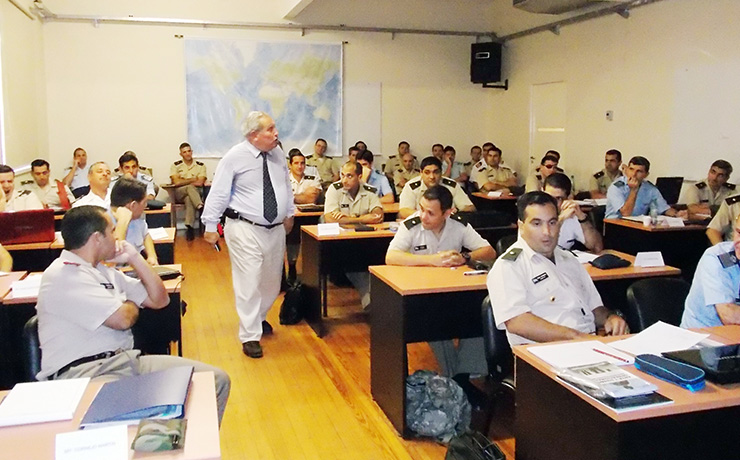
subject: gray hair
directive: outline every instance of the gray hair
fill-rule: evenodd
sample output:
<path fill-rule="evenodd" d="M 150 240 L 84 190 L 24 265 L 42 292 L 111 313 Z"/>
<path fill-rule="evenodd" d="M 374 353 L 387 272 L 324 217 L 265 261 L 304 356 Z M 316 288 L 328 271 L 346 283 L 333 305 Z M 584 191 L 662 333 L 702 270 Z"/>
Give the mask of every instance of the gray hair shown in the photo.
<path fill-rule="evenodd" d="M 245 119 L 242 123 L 241 128 L 242 132 L 245 137 L 255 132 L 259 131 L 263 128 L 262 124 L 262 120 L 269 116 L 265 112 L 259 111 L 252 111 L 247 115 Z"/>

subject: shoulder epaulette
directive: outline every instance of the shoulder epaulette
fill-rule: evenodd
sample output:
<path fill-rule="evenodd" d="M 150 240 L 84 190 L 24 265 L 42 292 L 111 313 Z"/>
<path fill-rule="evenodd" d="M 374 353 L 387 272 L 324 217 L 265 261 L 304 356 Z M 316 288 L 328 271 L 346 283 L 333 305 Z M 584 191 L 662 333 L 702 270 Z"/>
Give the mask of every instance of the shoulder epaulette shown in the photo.
<path fill-rule="evenodd" d="M 537 174 L 536 177 L 537 180 L 540 181 L 542 180 L 542 176 L 539 174 Z"/>
<path fill-rule="evenodd" d="M 416 155 L 412 155 L 412 156 L 415 160 L 417 158 Z"/>
<path fill-rule="evenodd" d="M 377 188 L 371 185 L 367 184 L 363 184 L 365 190 L 369 191 L 373 193 L 377 193 Z"/>
<path fill-rule="evenodd" d="M 306 175 L 305 174 L 304 179 L 309 180 L 315 180 L 315 176 L 310 175 Z"/>
<path fill-rule="evenodd" d="M 475 169 L 476 168 L 480 168 L 479 167 L 483 166 L 483 160 L 479 160 L 478 162 L 474 164 Z"/>
<path fill-rule="evenodd" d="M 394 159 L 395 157 L 395 155 L 392 155 L 387 158 L 389 159 Z"/>
<path fill-rule="evenodd" d="M 305 157 L 306 161 L 307 160 L 312 158 L 313 156 L 314 155 L 310 154 L 306 156 Z"/>
<path fill-rule="evenodd" d="M 455 213 L 451 214 L 450 219 L 459 223 L 465 226 L 469 225 L 468 224 L 467 220 L 462 216 L 458 213 Z"/>
<path fill-rule="evenodd" d="M 506 165 L 499 165 L 499 168 L 502 169 L 506 169 L 511 170 L 511 168 Z"/>
<path fill-rule="evenodd" d="M 701 189 L 699 190 L 706 188 L 707 185 L 706 182 L 702 181 L 695 184 L 696 188 Z"/>
<path fill-rule="evenodd" d="M 415 190 L 420 187 L 422 183 L 421 179 L 417 180 L 415 180 L 408 182 L 409 187 L 413 190 Z"/>
<path fill-rule="evenodd" d="M 626 185 L 625 179 L 624 177 L 620 177 L 622 178 L 615 179 L 612 185 L 623 186 L 621 185 Z"/>
<path fill-rule="evenodd" d="M 28 195 L 32 193 L 32 191 L 27 189 L 25 189 L 20 191 L 18 197 Z"/>
<path fill-rule="evenodd" d="M 179 165 L 183 163 L 183 160 L 179 160 L 174 162 L 175 165 Z"/>
<path fill-rule="evenodd" d="M 120 175 L 120 167 L 116 168 L 114 170 L 115 173 L 119 173 Z"/>
<path fill-rule="evenodd" d="M 140 178 L 145 181 L 149 182 L 153 181 L 153 178 L 150 176 L 146 174 L 142 173 L 141 175 L 140 173 Z"/>
<path fill-rule="evenodd" d="M 200 166 L 203 166 L 204 164 L 203 162 L 197 161 L 196 160 L 196 164 Z"/>
<path fill-rule="evenodd" d="M 501 257 L 503 260 L 514 261 L 517 259 L 522 251 L 522 248 L 512 248 L 509 250 Z"/>
<path fill-rule="evenodd" d="M 450 187 L 453 188 L 457 186 L 457 182 L 451 179 L 446 177 L 442 177 L 442 184 Z"/>
<path fill-rule="evenodd" d="M 29 185 L 34 183 L 34 180 L 27 180 L 25 181 L 21 181 L 20 185 L 22 186 Z"/>
<path fill-rule="evenodd" d="M 413 170 L 413 171 L 418 172 L 420 172 L 420 169 L 416 168 L 414 169 Z"/>
<path fill-rule="evenodd" d="M 738 260 L 735 254 L 734 250 L 729 252 L 720 254 L 719 253 L 718 258 L 723 268 L 729 268 L 734 266 L 738 264 Z"/>
<path fill-rule="evenodd" d="M 736 189 L 736 185 L 731 183 L 726 183 L 725 182 L 724 187 L 730 190 L 734 190 Z"/>
<path fill-rule="evenodd" d="M 562 173 L 565 171 L 562 168 L 558 167 L 556 167 L 556 171 L 560 173 Z"/>
<path fill-rule="evenodd" d="M 734 195 L 725 199 L 726 203 L 731 206 L 732 205 L 738 202 L 740 202 L 740 195 Z"/>
<path fill-rule="evenodd" d="M 417 216 L 412 218 L 404 220 L 404 224 L 408 230 L 421 223 L 421 220 L 419 216 Z"/>
<path fill-rule="evenodd" d="M 72 167 L 70 166 L 67 167 L 63 170 L 68 171 L 72 169 Z"/>
<path fill-rule="evenodd" d="M 475 166 L 478 171 L 478 172 L 482 172 L 486 170 L 486 167 L 484 166 Z"/>
<path fill-rule="evenodd" d="M 603 170 L 593 174 L 594 179 L 595 178 L 598 179 L 604 176 L 605 174 Z"/>
<path fill-rule="evenodd" d="M 470 162 L 461 163 L 465 166 L 470 166 L 472 163 L 472 161 L 468 161 Z"/>
<path fill-rule="evenodd" d="M 343 188 L 341 181 L 338 181 L 332 184 L 332 186 L 338 190 Z"/>
<path fill-rule="evenodd" d="M 400 168 L 397 170 L 397 172 L 402 173 L 404 172 L 404 169 Z"/>

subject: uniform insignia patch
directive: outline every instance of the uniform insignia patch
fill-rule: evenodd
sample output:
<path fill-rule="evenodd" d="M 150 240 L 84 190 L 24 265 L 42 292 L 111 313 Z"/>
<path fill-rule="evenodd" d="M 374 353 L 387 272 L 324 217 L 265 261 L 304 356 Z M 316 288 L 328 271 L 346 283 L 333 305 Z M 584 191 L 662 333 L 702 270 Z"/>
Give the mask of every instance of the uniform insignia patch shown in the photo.
<path fill-rule="evenodd" d="M 100 283 L 106 290 L 110 290 L 114 289 L 114 287 L 112 283 Z"/>
<path fill-rule="evenodd" d="M 415 190 L 421 186 L 422 182 L 421 180 L 416 180 L 418 181 L 409 182 L 409 187 L 413 190 Z"/>
<path fill-rule="evenodd" d="M 446 177 L 442 177 L 442 181 L 443 185 L 446 185 L 453 188 L 457 186 L 457 182 L 451 179 Z"/>
<path fill-rule="evenodd" d="M 719 253 L 718 258 L 723 268 L 729 268 L 736 265 L 738 263 L 738 259 L 735 255 L 734 251 L 726 253 L 720 254 Z"/>
<path fill-rule="evenodd" d="M 504 255 L 502 257 L 504 260 L 515 261 L 518 257 L 522 251 L 522 249 L 520 248 L 512 248 Z"/>
<path fill-rule="evenodd" d="M 315 180 L 315 177 L 311 175 L 306 175 L 303 177 L 307 180 Z"/>
<path fill-rule="evenodd" d="M 395 155 L 392 155 L 387 158 L 389 159 L 394 159 L 395 157 Z"/>
<path fill-rule="evenodd" d="M 450 218 L 451 220 L 456 221 L 464 225 L 467 225 L 468 223 L 466 219 L 458 213 L 455 213 L 450 216 Z"/>
<path fill-rule="evenodd" d="M 706 182 L 702 181 L 695 184 L 696 187 L 701 190 L 702 189 L 706 188 L 707 185 Z"/>
<path fill-rule="evenodd" d="M 422 251 L 427 249 L 427 245 L 418 245 L 413 247 L 414 251 Z"/>
<path fill-rule="evenodd" d="M 196 164 L 201 165 L 199 166 L 203 166 L 204 164 L 203 162 L 197 161 L 196 160 Z"/>
<path fill-rule="evenodd" d="M 377 188 L 368 184 L 363 184 L 365 190 L 369 191 L 373 193 L 377 193 Z"/>
<path fill-rule="evenodd" d="M 183 160 L 179 160 L 174 162 L 175 165 L 179 165 L 183 163 Z"/>
<path fill-rule="evenodd" d="M 604 171 L 600 171 L 594 174 L 593 175 L 594 178 L 598 179 L 604 176 L 605 175 Z"/>
<path fill-rule="evenodd" d="M 549 276 L 546 272 L 544 272 L 540 274 L 531 279 L 534 284 L 537 284 L 542 281 L 550 277 Z"/>
<path fill-rule="evenodd" d="M 729 197 L 725 200 L 728 205 L 732 205 L 738 202 L 740 202 L 740 195 L 736 195 Z"/>
<path fill-rule="evenodd" d="M 421 220 L 419 216 L 413 217 L 415 218 L 404 220 L 404 224 L 408 230 L 412 229 L 415 226 L 421 223 Z"/>
<path fill-rule="evenodd" d="M 399 173 L 403 173 L 405 171 L 403 169 L 399 169 L 397 170 Z"/>
<path fill-rule="evenodd" d="M 724 187 L 730 190 L 734 190 L 736 189 L 736 185 L 731 183 L 726 183 L 725 182 Z"/>
<path fill-rule="evenodd" d="M 539 174 L 537 174 L 536 177 L 538 181 L 541 181 L 542 180 L 542 176 Z"/>
<path fill-rule="evenodd" d="M 345 203 L 341 203 L 343 204 L 340 204 L 340 208 L 349 208 L 349 204 Z"/>
<path fill-rule="evenodd" d="M 331 185 L 337 190 L 342 189 L 342 185 L 340 181 L 336 182 Z"/>

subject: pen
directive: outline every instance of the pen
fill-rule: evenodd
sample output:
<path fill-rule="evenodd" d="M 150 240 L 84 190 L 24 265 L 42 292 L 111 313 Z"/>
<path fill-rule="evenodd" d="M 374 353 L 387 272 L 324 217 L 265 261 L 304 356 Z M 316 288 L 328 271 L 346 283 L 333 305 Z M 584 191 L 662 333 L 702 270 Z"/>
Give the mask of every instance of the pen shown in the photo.
<path fill-rule="evenodd" d="M 214 246 L 214 249 L 218 252 L 222 251 L 221 250 L 220 246 L 218 242 L 215 242 L 213 246 Z"/>
<path fill-rule="evenodd" d="M 629 361 L 628 360 L 618 356 L 609 353 L 599 349 L 593 348 L 592 350 L 595 352 L 602 354 L 625 363 L 629 363 Z"/>

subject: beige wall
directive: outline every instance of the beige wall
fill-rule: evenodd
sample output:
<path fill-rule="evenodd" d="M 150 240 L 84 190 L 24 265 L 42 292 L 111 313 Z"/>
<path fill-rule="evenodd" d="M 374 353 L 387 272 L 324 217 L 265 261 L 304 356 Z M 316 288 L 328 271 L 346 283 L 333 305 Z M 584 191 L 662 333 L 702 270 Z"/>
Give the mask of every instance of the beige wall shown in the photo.
<path fill-rule="evenodd" d="M 15 168 L 26 165 L 38 156 L 45 156 L 47 151 L 46 111 L 42 27 L 38 20 L 31 20 L 9 2 L 3 0 L 0 4 L 0 37 L 2 60 L 2 86 L 4 102 L 5 152 L 8 164 Z"/>

